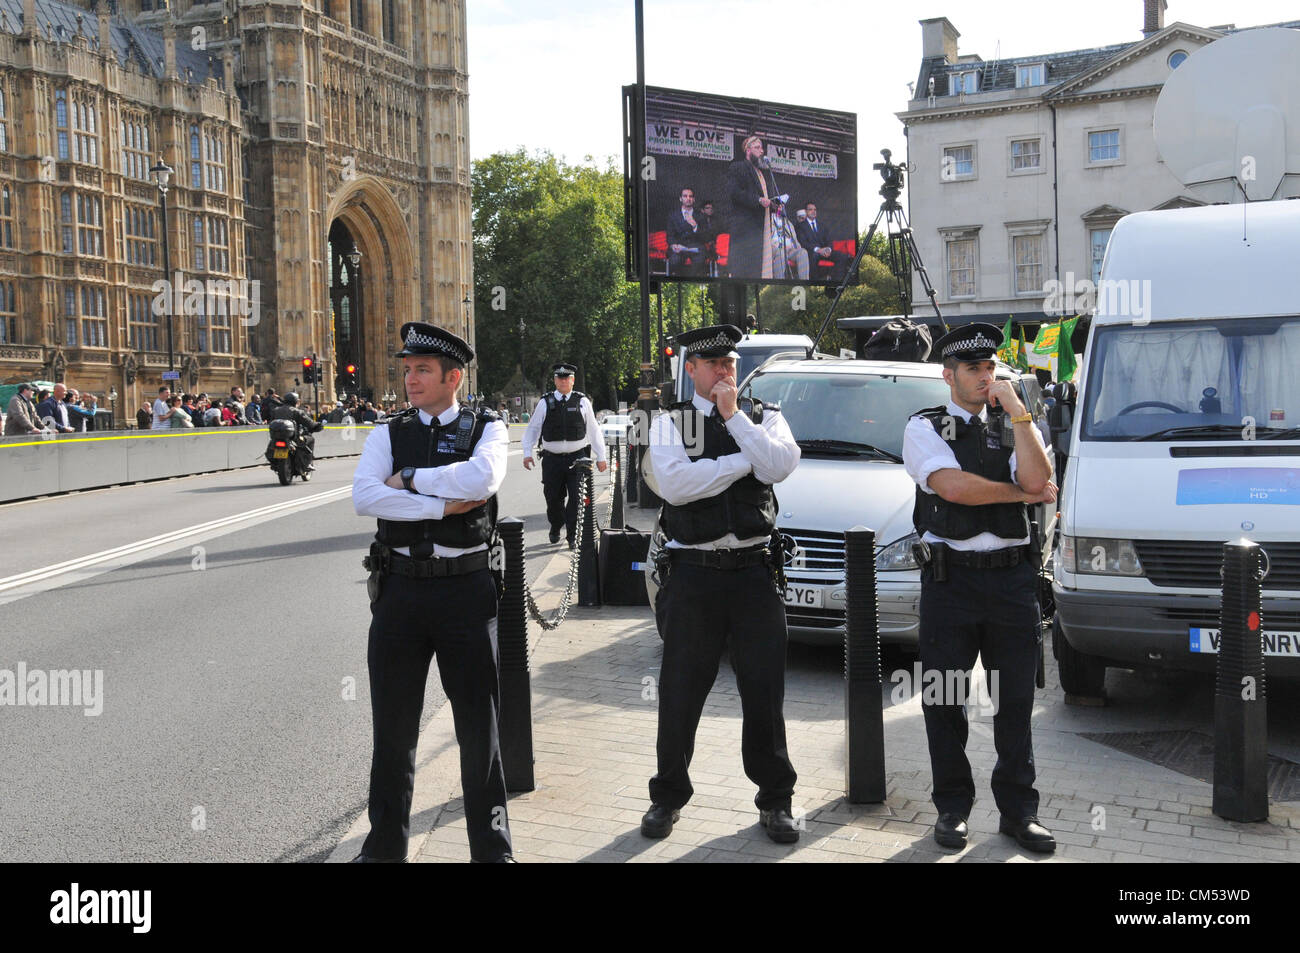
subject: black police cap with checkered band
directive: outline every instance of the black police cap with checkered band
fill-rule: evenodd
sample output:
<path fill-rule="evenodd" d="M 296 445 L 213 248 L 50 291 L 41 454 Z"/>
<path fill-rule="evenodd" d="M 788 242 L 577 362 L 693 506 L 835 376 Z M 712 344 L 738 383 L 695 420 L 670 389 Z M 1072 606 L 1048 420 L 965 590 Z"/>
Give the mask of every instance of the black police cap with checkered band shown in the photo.
<path fill-rule="evenodd" d="M 730 324 L 705 327 L 681 333 L 676 336 L 676 341 L 687 357 L 699 357 L 707 359 L 725 357 L 739 357 L 734 346 L 743 338 L 743 332 L 735 326 Z"/>
<path fill-rule="evenodd" d="M 1003 344 L 1003 336 L 1001 330 L 993 325 L 985 323 L 973 323 L 948 332 L 934 343 L 932 354 L 935 359 L 941 361 L 948 358 L 971 362 L 977 361 L 992 360 L 997 351 Z"/>
<path fill-rule="evenodd" d="M 403 347 L 395 356 L 400 357 L 430 355 L 441 355 L 446 356 L 466 365 L 474 359 L 474 351 L 463 339 L 442 328 L 422 322 L 408 322 L 401 327 L 400 331 Z"/>
<path fill-rule="evenodd" d="M 576 372 L 576 366 L 563 363 L 558 363 L 553 366 L 553 373 L 555 377 L 568 377 L 573 376 Z"/>

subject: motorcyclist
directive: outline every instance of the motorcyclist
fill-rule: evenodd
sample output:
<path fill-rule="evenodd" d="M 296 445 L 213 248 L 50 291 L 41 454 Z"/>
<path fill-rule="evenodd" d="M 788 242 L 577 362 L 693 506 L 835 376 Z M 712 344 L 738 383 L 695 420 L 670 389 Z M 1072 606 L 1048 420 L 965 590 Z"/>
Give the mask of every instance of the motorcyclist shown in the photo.
<path fill-rule="evenodd" d="M 294 421 L 296 425 L 298 438 L 311 455 L 308 468 L 314 471 L 314 437 L 311 435 L 324 429 L 324 423 L 315 421 L 298 407 L 299 395 L 295 392 L 289 392 L 284 396 L 283 403 L 276 407 L 272 414 L 271 419 L 281 420 L 285 419 Z"/>

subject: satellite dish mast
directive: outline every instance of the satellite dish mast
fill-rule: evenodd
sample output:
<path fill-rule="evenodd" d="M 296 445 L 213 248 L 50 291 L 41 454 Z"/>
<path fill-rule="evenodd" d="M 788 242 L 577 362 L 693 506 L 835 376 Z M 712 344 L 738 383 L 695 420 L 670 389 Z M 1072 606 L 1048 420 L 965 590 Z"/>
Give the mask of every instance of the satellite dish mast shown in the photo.
<path fill-rule="evenodd" d="M 1251 202 L 1300 197 L 1300 31 L 1283 28 L 1261 28 L 1232 34 L 1210 43 L 1190 55 L 1167 79 L 1156 103 L 1153 125 L 1157 150 L 1170 171 L 1198 198 L 1217 203 Z"/>

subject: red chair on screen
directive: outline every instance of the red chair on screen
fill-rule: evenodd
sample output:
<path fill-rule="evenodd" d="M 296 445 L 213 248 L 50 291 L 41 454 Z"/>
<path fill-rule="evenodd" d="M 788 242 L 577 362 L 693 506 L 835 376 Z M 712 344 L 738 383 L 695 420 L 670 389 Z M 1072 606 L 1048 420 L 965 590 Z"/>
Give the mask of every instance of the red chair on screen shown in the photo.
<path fill-rule="evenodd" d="M 666 229 L 649 233 L 648 252 L 652 274 L 656 271 L 656 262 L 663 262 L 662 272 L 667 274 L 667 260 L 668 254 Z"/>
<path fill-rule="evenodd" d="M 856 255 L 856 241 L 852 239 L 832 241 L 832 248 L 848 255 L 850 259 Z M 817 262 L 818 267 L 829 269 L 833 267 L 833 263 L 830 259 L 824 258 L 819 258 Z"/>
<path fill-rule="evenodd" d="M 711 277 L 725 276 L 728 264 L 730 237 L 729 233 L 719 233 L 715 240 L 715 246 L 716 258 L 709 264 L 709 273 Z"/>

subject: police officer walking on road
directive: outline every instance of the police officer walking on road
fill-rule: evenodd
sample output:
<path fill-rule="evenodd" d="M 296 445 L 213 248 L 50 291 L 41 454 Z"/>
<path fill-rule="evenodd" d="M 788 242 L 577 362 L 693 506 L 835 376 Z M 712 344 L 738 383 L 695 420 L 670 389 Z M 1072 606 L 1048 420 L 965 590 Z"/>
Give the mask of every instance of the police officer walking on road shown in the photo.
<path fill-rule="evenodd" d="M 471 856 L 475 862 L 510 862 L 511 842 L 506 813 L 506 791 L 498 738 L 499 695 L 496 580 L 489 568 L 488 541 L 495 527 L 497 493 L 507 471 L 508 433 L 495 412 L 461 407 L 455 395 L 474 353 L 465 341 L 441 328 L 420 322 L 402 326 L 405 389 L 412 408 L 377 425 L 366 441 L 352 486 L 356 514 L 378 516 L 378 530 L 368 558 L 372 616 L 367 653 L 374 727 L 369 806 L 370 829 L 358 862 L 400 862 L 406 859 L 420 718 L 430 661 L 436 653 L 442 685 L 452 707 L 461 760 L 461 776 Z"/>
<path fill-rule="evenodd" d="M 536 407 L 523 436 L 524 468 L 531 470 L 534 463 L 533 452 L 540 435 L 542 448 L 542 473 L 551 543 L 557 543 L 563 526 L 570 550 L 576 547 L 575 534 L 578 508 L 583 492 L 582 473 L 573 467 L 574 462 L 595 452 L 598 470 L 603 473 L 607 468 L 606 448 L 589 399 L 584 394 L 573 390 L 575 367 L 561 363 L 554 365 L 555 390 L 543 396 Z"/>
<path fill-rule="evenodd" d="M 1042 635 L 1038 593 L 1039 555 L 1031 544 L 1029 505 L 1057 499 L 1051 466 L 1041 436 L 1011 381 L 995 379 L 994 355 L 1003 342 L 999 328 L 978 322 L 949 332 L 934 344 L 952 395 L 947 405 L 923 410 L 909 420 L 904 433 L 903 461 L 917 487 L 913 519 L 922 541 L 915 546 L 922 569 L 919 651 L 924 676 L 945 686 L 941 700 L 924 693 L 923 708 L 933 774 L 933 800 L 939 815 L 933 836 L 942 847 L 964 848 L 975 790 L 965 746 L 967 740 L 966 689 L 977 654 L 982 660 L 994 706 L 994 740 L 997 757 L 990 784 L 1001 816 L 999 830 L 1029 850 L 1046 853 L 1055 850 L 1055 838 L 1039 822 L 1030 722 Z"/>
<path fill-rule="evenodd" d="M 668 540 L 657 566 L 662 584 L 654 606 L 664 645 L 659 687 L 657 772 L 648 785 L 652 805 L 642 819 L 641 834 L 655 839 L 668 836 L 693 791 L 688 772 L 703 706 L 714 682 L 723 650 L 728 647 L 741 699 L 743 720 L 742 751 L 745 774 L 758 785 L 760 823 L 772 840 L 787 844 L 799 838 L 790 807 L 796 775 L 788 755 L 783 712 L 787 635 L 780 551 L 773 543 L 777 502 L 772 487 L 790 475 L 800 459 L 799 447 L 779 411 L 746 400 L 738 403 L 735 347 L 743 332 L 724 324 L 677 335 L 695 391 L 693 399 L 654 419 L 648 456 L 657 493 L 662 497 L 661 526 Z"/>

